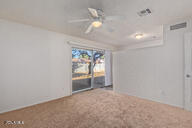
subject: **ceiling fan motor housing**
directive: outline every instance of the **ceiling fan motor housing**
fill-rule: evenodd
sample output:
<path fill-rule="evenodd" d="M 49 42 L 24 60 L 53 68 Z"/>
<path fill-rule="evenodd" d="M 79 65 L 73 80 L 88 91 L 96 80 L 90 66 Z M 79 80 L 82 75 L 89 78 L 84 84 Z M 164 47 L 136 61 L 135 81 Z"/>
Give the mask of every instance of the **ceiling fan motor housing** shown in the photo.
<path fill-rule="evenodd" d="M 97 9 L 97 11 L 99 18 L 100 18 L 104 19 L 105 15 L 102 9 Z"/>

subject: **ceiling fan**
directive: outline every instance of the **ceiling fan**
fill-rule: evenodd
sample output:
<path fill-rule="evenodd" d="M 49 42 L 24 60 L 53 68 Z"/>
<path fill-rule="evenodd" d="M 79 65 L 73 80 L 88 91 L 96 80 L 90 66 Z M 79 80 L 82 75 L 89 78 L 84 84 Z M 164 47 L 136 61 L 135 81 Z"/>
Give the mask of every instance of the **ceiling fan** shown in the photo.
<path fill-rule="evenodd" d="M 88 8 L 88 10 L 90 14 L 91 18 L 83 19 L 72 20 L 68 21 L 68 23 L 72 23 L 83 22 L 91 22 L 86 31 L 85 30 L 85 34 L 87 34 L 91 32 L 94 28 L 98 28 L 102 26 L 106 28 L 106 29 L 111 32 L 114 30 L 110 28 L 105 25 L 104 24 L 105 21 L 120 20 L 124 18 L 120 16 L 105 16 L 103 11 L 100 9 Z"/>

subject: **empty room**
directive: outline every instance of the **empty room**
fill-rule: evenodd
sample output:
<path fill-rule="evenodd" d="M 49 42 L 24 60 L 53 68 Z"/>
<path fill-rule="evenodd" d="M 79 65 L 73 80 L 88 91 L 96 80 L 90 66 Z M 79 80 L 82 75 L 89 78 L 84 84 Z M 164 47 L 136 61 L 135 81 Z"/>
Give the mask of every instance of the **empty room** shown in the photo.
<path fill-rule="evenodd" d="M 0 128 L 192 128 L 192 0 L 0 0 Z"/>

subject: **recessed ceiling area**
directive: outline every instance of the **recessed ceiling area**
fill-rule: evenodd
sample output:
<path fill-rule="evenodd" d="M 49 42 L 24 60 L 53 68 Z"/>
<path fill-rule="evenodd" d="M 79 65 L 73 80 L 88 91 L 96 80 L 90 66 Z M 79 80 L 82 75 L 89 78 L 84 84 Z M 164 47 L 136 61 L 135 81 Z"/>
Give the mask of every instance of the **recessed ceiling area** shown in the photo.
<path fill-rule="evenodd" d="M 90 0 L 0 0 L 0 18 L 2 18 L 16 21 L 21 23 L 28 24 L 35 26 L 70 35 L 90 40 L 95 41 L 99 43 L 104 43 L 109 44 L 115 46 L 125 46 L 136 43 L 141 43 L 149 40 L 160 39 L 163 37 L 163 24 L 168 24 L 168 23 L 192 16 L 192 7 L 191 9 L 192 1 L 190 0 L 129 0 L 94 0 L 96 1 Z M 107 28 L 102 26 L 99 28 L 95 28 L 94 31 L 88 34 L 85 34 L 85 30 L 86 30 L 90 23 L 91 22 L 75 23 L 68 23 L 69 20 L 73 20 L 77 19 L 88 18 L 88 9 L 89 7 L 97 9 L 102 9 L 106 16 L 121 16 L 125 19 L 105 22 Z M 149 8 L 152 13 L 148 15 L 142 17 L 138 15 L 138 12 Z M 136 40 L 135 35 L 140 33 L 143 34 L 143 38 L 137 39 Z"/>

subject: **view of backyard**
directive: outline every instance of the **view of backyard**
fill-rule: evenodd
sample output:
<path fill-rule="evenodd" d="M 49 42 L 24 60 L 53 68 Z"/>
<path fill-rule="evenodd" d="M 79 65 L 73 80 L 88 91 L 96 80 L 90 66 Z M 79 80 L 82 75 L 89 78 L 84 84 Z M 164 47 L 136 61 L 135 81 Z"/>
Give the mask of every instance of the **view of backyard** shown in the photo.
<path fill-rule="evenodd" d="M 81 49 L 73 48 L 72 51 L 72 75 L 73 91 L 76 91 L 84 89 L 94 87 L 92 88 L 96 88 L 104 86 L 105 82 L 105 66 L 104 55 L 104 51 L 94 51 Z M 91 87 L 92 75 L 93 73 L 93 84 Z M 92 70 L 93 67 L 93 72 Z M 93 58 L 93 62 L 92 60 Z"/>

